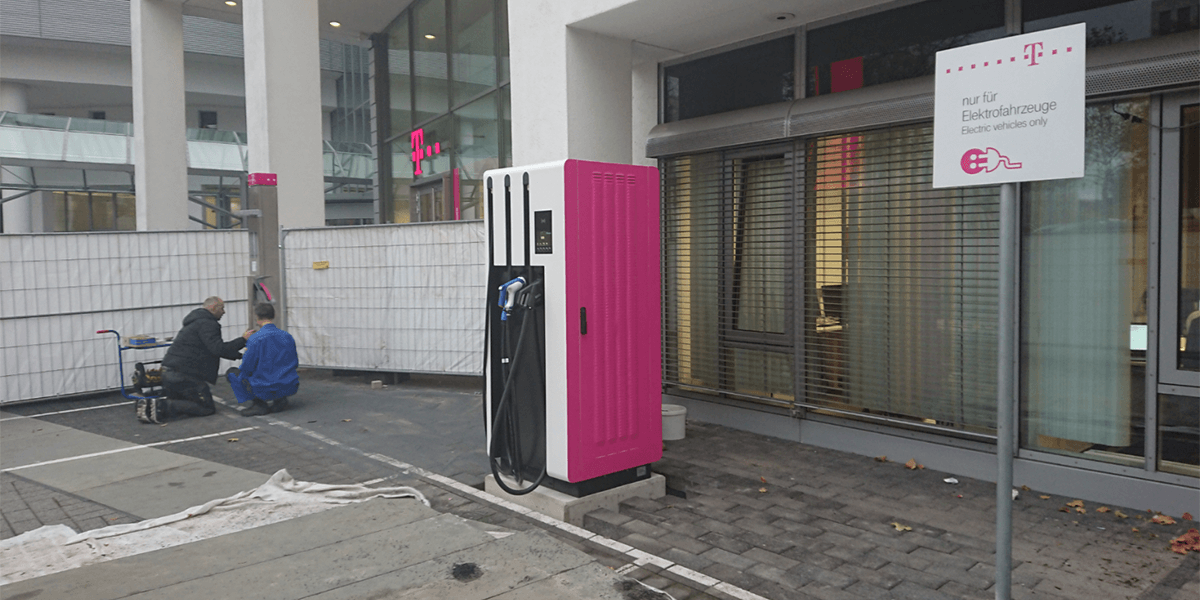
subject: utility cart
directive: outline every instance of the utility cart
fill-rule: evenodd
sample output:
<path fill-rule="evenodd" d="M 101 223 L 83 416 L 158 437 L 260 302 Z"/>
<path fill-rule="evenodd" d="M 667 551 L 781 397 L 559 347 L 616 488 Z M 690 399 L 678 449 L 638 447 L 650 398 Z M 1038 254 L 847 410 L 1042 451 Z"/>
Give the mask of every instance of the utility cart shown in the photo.
<path fill-rule="evenodd" d="M 127 338 L 123 344 L 122 337 L 117 330 L 98 330 L 96 334 L 113 334 L 116 338 L 118 354 L 118 363 L 120 387 L 122 395 L 126 398 L 134 400 L 165 397 L 162 387 L 162 368 L 154 365 L 161 365 L 161 360 L 144 361 L 135 363 L 135 369 L 127 388 L 123 369 L 124 359 L 124 352 L 129 351 L 166 347 L 171 345 L 171 339 L 162 340 L 139 336 L 132 338 Z"/>

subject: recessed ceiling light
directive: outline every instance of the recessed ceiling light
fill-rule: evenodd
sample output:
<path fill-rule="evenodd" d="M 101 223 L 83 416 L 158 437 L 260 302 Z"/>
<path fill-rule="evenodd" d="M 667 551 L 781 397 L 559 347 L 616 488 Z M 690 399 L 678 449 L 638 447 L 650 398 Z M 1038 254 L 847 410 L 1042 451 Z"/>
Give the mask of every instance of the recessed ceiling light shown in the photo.
<path fill-rule="evenodd" d="M 769 16 L 769 19 L 773 21 L 780 22 L 789 21 L 795 18 L 795 15 L 792 13 L 776 13 Z"/>
<path fill-rule="evenodd" d="M 432 34 L 425 34 L 424 37 L 431 40 L 436 38 L 436 36 Z"/>
<path fill-rule="evenodd" d="M 329 24 L 332 27 L 337 28 L 341 26 L 341 23 L 336 21 L 330 21 Z"/>
<path fill-rule="evenodd" d="M 232 7 L 237 6 L 237 2 L 236 2 L 232 0 L 226 0 L 224 3 L 228 6 Z"/>

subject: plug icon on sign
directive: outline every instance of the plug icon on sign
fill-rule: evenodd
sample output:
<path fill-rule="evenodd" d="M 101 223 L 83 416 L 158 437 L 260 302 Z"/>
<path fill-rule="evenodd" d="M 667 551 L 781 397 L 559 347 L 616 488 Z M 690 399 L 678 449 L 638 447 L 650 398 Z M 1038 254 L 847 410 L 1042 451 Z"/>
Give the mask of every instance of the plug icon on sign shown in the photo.
<path fill-rule="evenodd" d="M 1018 169 L 1022 168 L 1022 163 L 1013 162 L 1010 158 L 1001 154 L 994 148 L 989 147 L 986 151 L 975 148 L 967 150 L 963 155 L 960 162 L 962 170 L 967 174 L 974 175 L 983 172 L 991 173 L 1002 166 L 1008 169 Z"/>

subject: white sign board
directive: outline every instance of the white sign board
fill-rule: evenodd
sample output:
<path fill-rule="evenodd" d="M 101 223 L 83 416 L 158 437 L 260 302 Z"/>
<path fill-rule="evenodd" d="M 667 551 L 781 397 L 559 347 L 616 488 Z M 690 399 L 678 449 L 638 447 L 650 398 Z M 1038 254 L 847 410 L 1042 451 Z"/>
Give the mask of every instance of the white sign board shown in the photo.
<path fill-rule="evenodd" d="M 1079 24 L 937 52 L 936 58 L 933 188 L 941 188 L 1082 177 L 1084 173 L 1085 49 L 1086 25 Z"/>

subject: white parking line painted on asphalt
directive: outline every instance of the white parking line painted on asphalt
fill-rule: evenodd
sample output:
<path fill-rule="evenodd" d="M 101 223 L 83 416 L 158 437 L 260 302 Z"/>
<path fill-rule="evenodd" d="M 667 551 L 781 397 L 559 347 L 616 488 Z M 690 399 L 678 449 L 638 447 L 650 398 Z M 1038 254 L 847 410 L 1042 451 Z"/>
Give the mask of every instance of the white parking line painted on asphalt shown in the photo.
<path fill-rule="evenodd" d="M 399 469 L 405 472 L 448 487 L 484 502 L 504 508 L 555 528 L 561 531 L 619 552 L 630 558 L 636 566 L 653 565 L 700 586 L 701 590 L 715 589 L 741 600 L 768 600 L 762 596 L 687 568 L 668 560 L 542 514 L 450 478 L 381 454 L 368 452 L 342 443 L 319 433 L 297 425 L 265 416 L 267 423 L 292 430 L 332 446 L 341 448 Z M 214 399 L 228 406 L 220 397 Z"/>
<path fill-rule="evenodd" d="M 29 415 L 0 418 L 0 422 L 21 419 L 26 419 L 63 414 L 85 411 L 96 410 L 100 409 L 134 404 L 134 400 L 128 402 L 124 402 L 74 409 Z"/>
<path fill-rule="evenodd" d="M 129 451 L 156 447 L 228 435 L 258 429 L 252 426 L 238 429 L 180 439 L 164 441 L 141 445 L 137 445 L 99 452 L 80 455 L 2 469 L 0 472 L 8 472 L 79 460 Z"/>

